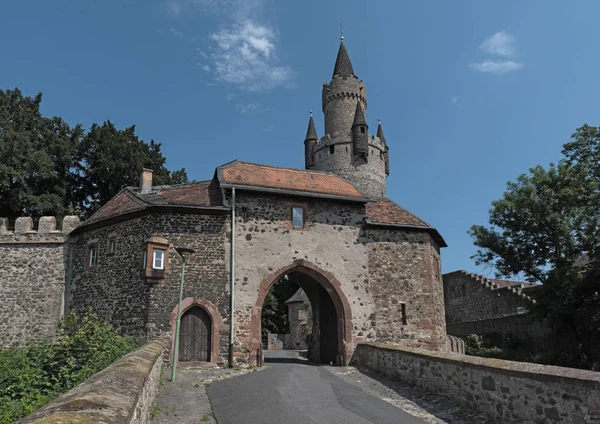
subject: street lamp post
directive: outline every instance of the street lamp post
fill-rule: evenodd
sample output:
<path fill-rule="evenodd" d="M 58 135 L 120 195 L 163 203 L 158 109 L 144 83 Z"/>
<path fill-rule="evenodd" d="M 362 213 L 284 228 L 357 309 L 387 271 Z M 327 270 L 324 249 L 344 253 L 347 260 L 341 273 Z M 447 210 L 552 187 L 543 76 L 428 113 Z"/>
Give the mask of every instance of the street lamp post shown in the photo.
<path fill-rule="evenodd" d="M 172 368 L 171 381 L 176 381 L 176 374 L 177 364 L 179 349 L 179 335 L 181 316 L 181 308 L 183 292 L 184 279 L 186 259 L 185 254 L 192 254 L 196 251 L 190 248 L 180 247 L 175 249 L 182 259 L 181 275 L 180 279 L 179 296 L 179 300 L 177 312 L 177 317 L 175 335 L 173 358 L 172 364 Z"/>

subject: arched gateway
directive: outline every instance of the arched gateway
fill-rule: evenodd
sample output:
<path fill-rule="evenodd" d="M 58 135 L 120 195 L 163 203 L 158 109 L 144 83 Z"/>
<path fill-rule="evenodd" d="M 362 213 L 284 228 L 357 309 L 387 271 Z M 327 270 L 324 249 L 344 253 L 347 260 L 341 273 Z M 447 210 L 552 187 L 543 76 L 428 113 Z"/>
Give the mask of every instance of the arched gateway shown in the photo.
<path fill-rule="evenodd" d="M 313 327 L 313 332 L 316 336 L 309 348 L 309 353 L 315 362 L 334 363 L 340 365 L 348 364 L 351 352 L 352 334 L 352 316 L 349 303 L 341 288 L 340 282 L 329 272 L 322 270 L 315 265 L 305 260 L 298 260 L 270 274 L 261 282 L 255 306 L 253 307 L 251 319 L 252 335 L 250 362 L 257 363 L 261 339 L 261 322 L 262 310 L 266 296 L 269 290 L 282 276 L 286 275 L 303 289 L 310 301 L 314 316 Z"/>

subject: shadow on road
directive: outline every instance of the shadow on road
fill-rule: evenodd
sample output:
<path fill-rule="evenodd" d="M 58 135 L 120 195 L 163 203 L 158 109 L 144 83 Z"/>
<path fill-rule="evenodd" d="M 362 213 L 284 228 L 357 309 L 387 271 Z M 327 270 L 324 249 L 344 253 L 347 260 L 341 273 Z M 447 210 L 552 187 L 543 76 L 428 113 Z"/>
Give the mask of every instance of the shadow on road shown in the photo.
<path fill-rule="evenodd" d="M 281 363 L 292 364 L 299 364 L 303 365 L 316 366 L 317 364 L 311 362 L 306 359 L 295 357 L 297 358 L 287 357 L 265 357 L 264 359 L 264 363 L 267 364 Z"/>

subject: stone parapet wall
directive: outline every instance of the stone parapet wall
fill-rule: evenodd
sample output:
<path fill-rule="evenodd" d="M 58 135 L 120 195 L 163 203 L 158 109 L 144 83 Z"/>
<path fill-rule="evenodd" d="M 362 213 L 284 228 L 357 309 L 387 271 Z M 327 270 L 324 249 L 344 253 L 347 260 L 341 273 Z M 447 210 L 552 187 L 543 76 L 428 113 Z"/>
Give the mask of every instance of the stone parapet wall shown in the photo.
<path fill-rule="evenodd" d="M 353 359 L 353 364 L 366 366 L 375 371 L 407 382 L 429 391 L 440 394 L 487 415 L 495 421 L 505 423 L 579 423 L 600 421 L 600 373 L 583 370 L 445 353 L 373 343 L 362 343 L 357 346 Z"/>
<path fill-rule="evenodd" d="M 52 338 L 63 312 L 63 297 L 69 272 L 69 259 L 70 247 L 68 243 L 68 235 L 79 223 L 79 217 L 70 216 L 63 218 L 62 225 L 57 226 L 56 217 L 41 217 L 35 231 L 32 218 L 22 216 L 14 221 L 0 217 L 0 303 L 0 346 L 24 345 L 33 340 Z"/>
<path fill-rule="evenodd" d="M 149 422 L 149 411 L 158 392 L 162 365 L 162 357 L 163 343 L 154 341 L 116 361 L 105 369 L 95 374 L 75 388 L 59 397 L 34 413 L 17 422 L 19 424 L 34 423 L 39 424 L 62 423 L 100 423 L 123 424 L 143 424 Z"/>

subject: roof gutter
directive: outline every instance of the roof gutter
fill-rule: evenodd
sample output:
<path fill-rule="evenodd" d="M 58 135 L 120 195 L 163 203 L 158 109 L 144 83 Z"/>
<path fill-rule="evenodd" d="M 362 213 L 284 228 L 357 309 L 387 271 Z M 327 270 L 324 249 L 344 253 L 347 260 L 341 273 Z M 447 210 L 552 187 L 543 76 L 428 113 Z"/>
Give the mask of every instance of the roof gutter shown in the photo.
<path fill-rule="evenodd" d="M 333 200 L 339 200 L 351 202 L 363 203 L 372 202 L 373 200 L 369 198 L 361 197 L 361 198 L 346 196 L 331 195 L 327 194 L 292 190 L 272 188 L 251 186 L 230 184 L 220 184 L 222 188 L 235 188 L 239 190 L 280 194 L 295 196 L 319 198 Z"/>

